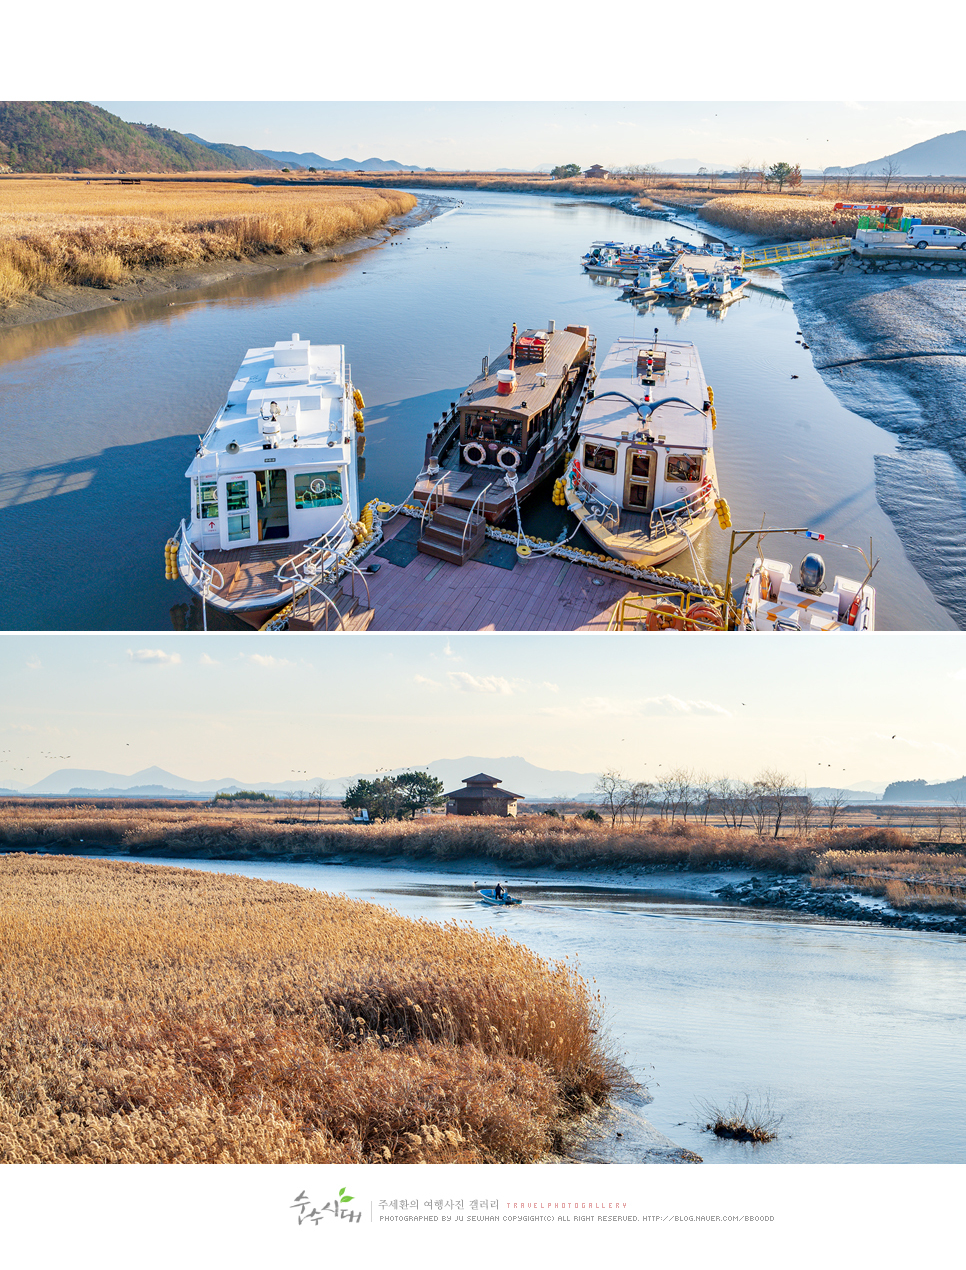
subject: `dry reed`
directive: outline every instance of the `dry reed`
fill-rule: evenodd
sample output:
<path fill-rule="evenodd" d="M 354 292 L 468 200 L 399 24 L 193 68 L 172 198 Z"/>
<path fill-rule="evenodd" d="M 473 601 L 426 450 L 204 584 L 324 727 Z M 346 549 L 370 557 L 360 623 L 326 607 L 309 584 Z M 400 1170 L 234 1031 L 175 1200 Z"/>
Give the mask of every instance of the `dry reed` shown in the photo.
<path fill-rule="evenodd" d="M 807 198 L 796 196 L 743 194 L 718 197 L 705 202 L 701 210 L 702 218 L 716 225 L 766 238 L 785 241 L 835 236 L 853 236 L 858 226 L 858 214 L 834 210 L 835 199 Z M 922 218 L 925 223 L 938 223 L 966 229 L 966 205 L 954 203 L 905 204 L 905 215 Z"/>
<path fill-rule="evenodd" d="M 174 181 L 126 187 L 48 180 L 0 182 L 0 302 L 10 302 L 50 286 L 69 285 L 109 287 L 125 281 L 138 271 L 273 254 L 316 251 L 367 233 L 416 205 L 416 197 L 405 192 L 337 187 L 265 187 L 229 183 Z"/>
<path fill-rule="evenodd" d="M 510 940 L 456 925 L 406 920 L 382 908 L 283 884 L 130 863 L 12 855 L 0 859 L 0 922 L 4 951 L 0 985 L 0 1161 L 10 1163 L 87 1162 L 141 1163 L 414 1162 L 529 1162 L 548 1153 L 565 1118 L 602 1100 L 622 1075 L 601 1041 L 599 1000 L 570 967 L 548 963 Z"/>
<path fill-rule="evenodd" d="M 966 849 L 959 853 L 936 855 L 899 850 L 834 850 L 824 853 L 818 860 L 809 882 L 814 889 L 847 890 L 885 898 L 891 906 L 901 911 L 932 912 L 959 915 L 966 913 Z"/>
<path fill-rule="evenodd" d="M 33 809 L 28 803 L 4 800 L 0 805 L 0 843 L 12 847 L 71 849 L 98 845 L 144 855 L 190 855 L 196 852 L 224 858 L 263 858 L 319 856 L 348 853 L 358 856 L 396 854 L 406 858 L 435 861 L 480 858 L 504 864 L 547 865 L 564 867 L 641 865 L 698 868 L 738 866 L 796 872 L 810 871 L 817 857 L 813 845 L 799 838 L 774 838 L 678 820 L 672 823 L 655 817 L 641 824 L 597 824 L 584 820 L 537 816 L 515 818 L 427 816 L 411 822 L 358 826 L 347 823 L 314 823 L 311 811 L 306 822 L 290 824 L 291 817 L 199 807 L 147 810 L 135 804 L 99 809 L 87 803 L 66 807 Z"/>

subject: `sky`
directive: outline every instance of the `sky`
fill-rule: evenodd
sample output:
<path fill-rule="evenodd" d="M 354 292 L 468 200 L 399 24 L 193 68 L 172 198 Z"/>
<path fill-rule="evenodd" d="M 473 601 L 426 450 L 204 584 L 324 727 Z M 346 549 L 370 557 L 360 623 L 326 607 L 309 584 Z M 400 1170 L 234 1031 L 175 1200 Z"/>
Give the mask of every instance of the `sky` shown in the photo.
<path fill-rule="evenodd" d="M 439 169 L 535 168 L 550 163 L 600 164 L 605 167 L 671 163 L 683 170 L 705 166 L 731 167 L 783 160 L 818 169 L 873 161 L 936 135 L 966 128 L 966 103 L 825 101 L 721 102 L 681 101 L 543 101 L 539 102 L 341 101 L 316 102 L 222 101 L 135 101 L 99 100 L 94 103 L 130 122 L 151 123 L 211 140 L 274 150 L 313 152 L 329 160 L 379 158 Z"/>
<path fill-rule="evenodd" d="M 966 772 L 966 640 L 958 633 L 912 633 L 805 640 L 696 634 L 611 638 L 595 635 L 408 634 L 363 635 L 100 634 L 3 635 L 4 659 L 0 674 L 0 787 L 11 779 L 31 784 L 62 766 L 130 774 L 155 765 L 188 779 L 290 780 L 297 771 L 324 779 L 382 767 L 421 766 L 442 758 L 520 755 L 539 767 L 594 772 L 616 769 L 635 780 L 659 776 L 658 764 L 687 767 L 701 773 L 749 778 L 775 767 L 801 784 L 842 786 L 903 778 L 952 779 Z"/>

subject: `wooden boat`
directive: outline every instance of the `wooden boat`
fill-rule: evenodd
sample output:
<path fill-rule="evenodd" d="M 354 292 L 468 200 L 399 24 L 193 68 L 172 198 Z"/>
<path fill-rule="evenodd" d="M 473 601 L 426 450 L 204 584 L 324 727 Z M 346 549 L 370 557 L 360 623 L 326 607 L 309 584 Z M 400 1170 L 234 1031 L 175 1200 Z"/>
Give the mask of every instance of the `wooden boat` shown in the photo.
<path fill-rule="evenodd" d="M 426 516 L 441 519 L 438 553 L 420 544 L 420 549 L 460 564 L 467 545 L 467 527 L 475 534 L 484 521 L 494 524 L 513 511 L 558 464 L 572 443 L 594 375 L 595 340 L 586 326 L 571 325 L 559 331 L 551 321 L 545 329 L 528 329 L 518 336 L 515 323 L 509 347 L 492 363 L 484 359 L 482 371 L 426 439 L 424 466 L 416 480 L 413 497 L 426 507 Z"/>
<path fill-rule="evenodd" d="M 718 497 L 712 442 L 715 419 L 712 394 L 706 383 L 695 346 L 692 342 L 623 337 L 612 346 L 600 370 L 592 398 L 583 411 L 576 446 L 563 481 L 564 500 L 591 538 L 609 555 L 639 565 L 657 566 L 682 553 L 719 513 L 724 524 L 726 505 Z"/>
<path fill-rule="evenodd" d="M 191 511 L 168 546 L 169 576 L 178 576 L 209 605 L 258 626 L 289 600 L 311 591 L 322 575 L 339 576 L 353 566 L 353 554 L 361 539 L 359 482 L 364 442 L 361 395 L 353 389 L 342 345 L 314 345 L 297 334 L 270 347 L 249 349 L 222 405 L 204 434 L 186 474 L 190 484 Z M 319 597 L 315 612 L 325 610 L 327 601 Z"/>
<path fill-rule="evenodd" d="M 498 900 L 495 895 L 495 888 L 480 888 L 478 892 L 482 901 L 487 904 L 499 906 L 518 905 L 522 904 L 522 900 L 506 894 Z"/>

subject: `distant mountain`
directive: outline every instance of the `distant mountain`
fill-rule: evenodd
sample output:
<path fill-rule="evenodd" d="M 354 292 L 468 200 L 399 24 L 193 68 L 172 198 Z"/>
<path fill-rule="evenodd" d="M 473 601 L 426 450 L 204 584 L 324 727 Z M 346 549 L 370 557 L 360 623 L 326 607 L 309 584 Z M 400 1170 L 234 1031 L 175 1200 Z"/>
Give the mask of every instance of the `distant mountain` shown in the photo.
<path fill-rule="evenodd" d="M 324 170 L 407 171 L 420 172 L 426 170 L 412 165 L 400 163 L 394 160 L 383 160 L 376 157 L 360 161 L 348 158 L 337 160 L 331 160 L 312 152 L 301 153 L 264 150 L 259 152 L 290 167 L 308 168 L 313 167 Z"/>
<path fill-rule="evenodd" d="M 927 783 L 924 779 L 893 782 L 886 787 L 881 801 L 888 803 L 953 802 L 957 800 L 966 801 L 966 775 L 954 780 L 932 784 Z"/>
<path fill-rule="evenodd" d="M 112 172 L 117 170 L 151 172 L 234 169 L 236 164 L 224 155 L 177 132 L 152 125 L 127 123 L 104 109 L 85 102 L 28 102 L 0 101 L 0 163 L 28 172 Z"/>
<path fill-rule="evenodd" d="M 884 167 L 891 163 L 896 165 L 896 172 L 900 177 L 927 176 L 961 176 L 966 174 L 966 129 L 943 134 L 874 160 L 858 165 L 855 169 L 856 175 L 880 175 Z M 832 167 L 826 170 L 833 175 L 845 174 L 845 167 Z"/>
<path fill-rule="evenodd" d="M 211 143 L 191 132 L 184 135 L 192 141 L 227 158 L 235 168 L 243 170 L 281 170 L 285 165 L 279 161 L 247 147 L 224 143 Z"/>
<path fill-rule="evenodd" d="M 211 796 L 218 791 L 231 792 L 248 789 L 285 795 L 313 789 L 320 783 L 325 784 L 329 797 L 341 797 L 345 788 L 361 778 L 371 779 L 384 773 L 371 771 L 333 778 L 314 776 L 301 781 L 245 782 L 232 778 L 191 780 L 154 766 L 129 775 L 90 769 L 60 769 L 39 781 L 16 792 L 29 796 L 120 797 L 151 797 L 155 798 Z M 578 798 L 593 790 L 599 774 L 542 769 L 520 757 L 500 758 L 471 756 L 458 759 L 441 759 L 428 764 L 426 770 L 443 781 L 447 790 L 460 787 L 464 778 L 482 771 L 497 776 L 504 787 L 531 798 Z"/>

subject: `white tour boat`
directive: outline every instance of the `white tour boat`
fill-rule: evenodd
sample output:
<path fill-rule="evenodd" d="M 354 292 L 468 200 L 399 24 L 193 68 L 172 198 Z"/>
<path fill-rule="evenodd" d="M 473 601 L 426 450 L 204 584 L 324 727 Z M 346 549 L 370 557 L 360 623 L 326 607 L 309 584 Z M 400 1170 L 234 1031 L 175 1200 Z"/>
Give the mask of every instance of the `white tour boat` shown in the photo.
<path fill-rule="evenodd" d="M 712 393 L 708 386 L 693 342 L 658 340 L 622 337 L 612 347 L 599 370 L 593 396 L 584 407 L 575 449 L 562 483 L 565 502 L 594 541 L 609 555 L 635 564 L 656 566 L 684 552 L 718 513 L 723 525 L 727 520 L 727 505 L 718 497 L 712 443 L 715 415 Z"/>
<path fill-rule="evenodd" d="M 716 269 L 710 275 L 708 288 L 698 297 L 713 304 L 725 305 L 742 297 L 748 278 L 730 269 Z"/>
<path fill-rule="evenodd" d="M 256 624 L 320 580 L 343 574 L 365 550 L 368 527 L 360 523 L 359 475 L 364 444 L 361 394 L 354 392 L 342 345 L 314 345 L 297 334 L 270 347 L 249 349 L 225 400 L 201 440 L 186 475 L 190 483 L 192 509 L 169 544 L 169 575 L 178 574 L 207 604 Z"/>

